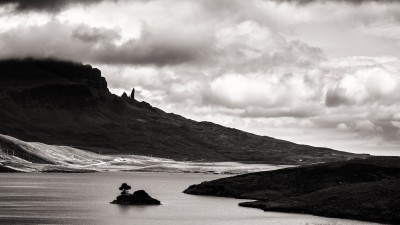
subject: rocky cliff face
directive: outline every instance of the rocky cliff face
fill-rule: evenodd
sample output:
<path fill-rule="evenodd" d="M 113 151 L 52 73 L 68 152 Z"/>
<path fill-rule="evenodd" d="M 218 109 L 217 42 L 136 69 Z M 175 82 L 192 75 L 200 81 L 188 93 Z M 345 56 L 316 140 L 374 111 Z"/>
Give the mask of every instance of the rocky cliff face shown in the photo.
<path fill-rule="evenodd" d="M 297 144 L 264 136 L 260 136 L 206 122 L 197 122 L 171 113 L 167 113 L 144 102 L 139 102 L 134 99 L 134 90 L 129 98 L 127 94 L 121 97 L 111 94 L 107 88 L 106 80 L 102 77 L 99 70 L 88 65 L 52 60 L 29 60 L 9 60 L 0 62 L 0 133 L 12 136 L 27 141 L 36 141 L 48 144 L 61 145 L 66 145 L 99 153 L 116 154 L 133 154 L 169 158 L 181 160 L 231 161 L 258 162 L 273 164 L 307 164 L 311 163 L 341 160 L 363 156 L 327 149 Z"/>
<path fill-rule="evenodd" d="M 78 108 L 91 108 L 95 105 L 97 101 L 102 100 L 108 95 L 110 95 L 105 78 L 101 76 L 101 71 L 88 65 L 51 60 L 37 60 L 29 59 L 27 60 L 9 60 L 0 62 L 0 81 L 0 95 L 3 101 L 8 99 L 20 106 L 27 107 L 67 108 L 69 109 Z"/>

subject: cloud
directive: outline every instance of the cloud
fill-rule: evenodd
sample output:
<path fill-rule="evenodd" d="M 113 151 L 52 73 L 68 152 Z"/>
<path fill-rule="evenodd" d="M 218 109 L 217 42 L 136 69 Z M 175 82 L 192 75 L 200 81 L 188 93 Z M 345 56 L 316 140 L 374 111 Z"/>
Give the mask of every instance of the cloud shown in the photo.
<path fill-rule="evenodd" d="M 359 4 L 375 2 L 378 3 L 398 3 L 398 1 L 396 0 L 282 0 L 285 2 L 295 3 L 297 4 L 304 5 L 317 2 L 319 3 L 332 2 L 340 2 L 354 4 Z M 277 1 L 281 1 L 279 0 L 274 0 Z"/>
<path fill-rule="evenodd" d="M 207 44 L 209 38 L 207 35 L 197 36 L 196 32 L 187 34 L 182 36 L 178 33 L 169 33 L 172 31 L 160 30 L 149 30 L 145 25 L 142 29 L 142 33 L 140 39 L 130 40 L 120 45 L 118 45 L 107 43 L 96 48 L 96 50 L 90 60 L 95 62 L 115 64 L 154 64 L 159 66 L 179 64 L 187 62 L 200 61 L 209 57 L 212 50 Z"/>
<path fill-rule="evenodd" d="M 350 73 L 344 74 L 342 76 L 335 84 L 328 89 L 325 101 L 328 107 L 333 107 L 343 105 L 360 105 L 377 103 L 383 105 L 389 105 L 397 103 L 400 99 L 400 95 L 398 92 L 400 85 L 400 76 L 399 71 L 392 72 L 379 65 L 362 67 Z"/>
<path fill-rule="evenodd" d="M 77 4 L 91 4 L 100 2 L 105 0 L 0 0 L 0 5 L 14 4 L 16 6 L 14 10 L 21 11 L 44 11 L 57 12 L 61 10 L 61 9 L 70 5 Z"/>
<path fill-rule="evenodd" d="M 287 107 L 288 106 L 269 108 L 264 108 L 252 107 L 245 110 L 240 116 L 244 118 L 280 118 L 284 117 L 299 118 L 308 118 L 320 115 L 321 113 L 322 108 L 317 104 L 308 104 L 307 106 Z"/>
<path fill-rule="evenodd" d="M 219 105 L 231 108 L 240 108 L 245 109 L 248 107 L 262 107 L 270 109 L 276 107 L 286 106 L 290 107 L 294 107 L 299 103 L 304 104 L 314 97 L 313 95 L 318 91 L 313 89 L 306 81 L 303 75 L 281 74 L 265 73 L 267 74 L 228 74 L 217 78 L 210 83 L 210 89 L 205 94 L 205 104 Z M 249 110 L 246 114 L 248 115 L 252 110 Z"/>
<path fill-rule="evenodd" d="M 83 26 L 78 26 L 72 30 L 72 37 L 73 39 L 77 39 L 83 42 L 95 43 L 103 41 L 108 42 L 121 38 L 119 33 L 115 30 L 112 29 L 102 28 Z"/>
<path fill-rule="evenodd" d="M 215 46 L 218 57 L 222 67 L 235 68 L 235 72 L 246 73 L 253 73 L 257 71 L 265 71 L 273 68 L 286 66 L 286 70 L 291 69 L 295 69 L 307 67 L 324 58 L 324 56 L 321 49 L 307 45 L 307 44 L 297 40 L 293 41 L 288 41 L 286 37 L 272 30 L 267 26 L 251 21 L 245 21 L 227 26 L 217 31 L 216 36 L 217 40 Z"/>
<path fill-rule="evenodd" d="M 121 35 L 118 29 L 112 29 L 101 27 L 93 27 L 82 24 L 76 26 L 56 20 L 53 20 L 43 25 L 36 25 L 24 27 L 11 28 L 6 32 L 0 33 L 0 45 L 2 49 L 0 53 L 0 58 L 51 57 L 79 61 L 113 64 L 121 64 L 142 65 L 149 64 L 161 66 L 178 64 L 193 61 L 205 59 L 211 50 L 207 46 L 207 39 L 202 39 L 204 36 L 197 37 L 196 33 L 188 34 L 184 37 L 174 33 L 164 33 L 168 31 L 152 31 L 143 26 L 142 35 L 138 38 L 121 42 Z M 192 38 L 186 39 L 192 35 Z"/>
<path fill-rule="evenodd" d="M 15 5 L 15 10 L 20 11 L 40 11 L 59 12 L 64 8 L 73 5 L 81 4 L 82 5 L 88 5 L 105 1 L 108 2 L 117 2 L 122 0 L 33 0 L 0 0 L 0 5 L 6 5 L 11 4 Z M 306 5 L 312 3 L 337 2 L 341 2 L 355 4 L 360 4 L 374 2 L 399 3 L 395 0 L 282 0 L 266 0 L 264 1 L 286 2 L 293 3 L 301 5 Z M 213 10 L 218 10 L 222 8 L 226 11 L 232 10 L 232 11 L 236 10 L 240 3 L 233 1 L 205 1 L 204 4 Z M 152 0 L 134 0 L 137 1 L 142 1 L 147 2 Z"/>

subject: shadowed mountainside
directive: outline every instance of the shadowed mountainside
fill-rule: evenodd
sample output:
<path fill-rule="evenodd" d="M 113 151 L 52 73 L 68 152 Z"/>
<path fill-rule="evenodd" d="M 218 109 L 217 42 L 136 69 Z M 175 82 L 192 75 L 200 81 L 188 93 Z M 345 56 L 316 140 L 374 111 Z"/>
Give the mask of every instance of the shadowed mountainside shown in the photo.
<path fill-rule="evenodd" d="M 48 59 L 44 60 L 26 59 L 0 61 L 0 133 L 28 141 L 40 142 L 53 145 L 65 145 L 104 154 L 131 154 L 170 158 L 177 160 L 191 160 L 259 162 L 273 164 L 305 164 L 343 160 L 365 156 L 293 143 L 264 136 L 260 136 L 208 122 L 197 122 L 172 113 L 167 113 L 145 102 L 140 102 L 126 95 L 119 97 L 109 92 L 105 78 L 101 76 L 101 71 L 88 65 Z"/>
<path fill-rule="evenodd" d="M 282 169 L 273 171 L 253 173 L 215 180 L 191 186 L 183 192 L 188 194 L 253 199 L 259 201 L 240 203 L 239 205 L 247 207 L 259 208 L 268 211 L 305 213 L 323 216 L 400 224 L 400 195 L 398 191 L 400 187 L 400 157 L 371 157 L 367 159 L 356 159 L 347 161 L 326 163 L 306 166 Z"/>

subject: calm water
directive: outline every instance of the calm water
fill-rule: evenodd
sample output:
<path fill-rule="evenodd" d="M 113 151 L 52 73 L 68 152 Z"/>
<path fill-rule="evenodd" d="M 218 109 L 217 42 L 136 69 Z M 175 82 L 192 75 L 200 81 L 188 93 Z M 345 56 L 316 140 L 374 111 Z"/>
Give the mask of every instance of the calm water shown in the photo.
<path fill-rule="evenodd" d="M 142 173 L 92 173 L 90 174 L 0 174 L 0 224 L 87 224 L 110 225 L 127 224 L 150 225 L 166 225 L 170 224 L 179 225 L 211 225 L 215 224 L 238 225 L 252 224 L 286 225 L 290 224 L 301 225 L 344 225 L 373 224 L 347 220 L 333 219 L 303 215 L 265 212 L 255 209 L 238 207 L 237 205 L 241 200 L 186 195 L 181 192 L 191 184 L 222 177 L 218 175 L 194 174 Z M 131 185 L 133 190 L 144 189 L 153 197 L 158 199 L 162 202 L 162 206 L 151 206 L 141 207 L 131 206 L 125 207 L 109 204 L 118 194 L 118 187 L 123 181 Z"/>

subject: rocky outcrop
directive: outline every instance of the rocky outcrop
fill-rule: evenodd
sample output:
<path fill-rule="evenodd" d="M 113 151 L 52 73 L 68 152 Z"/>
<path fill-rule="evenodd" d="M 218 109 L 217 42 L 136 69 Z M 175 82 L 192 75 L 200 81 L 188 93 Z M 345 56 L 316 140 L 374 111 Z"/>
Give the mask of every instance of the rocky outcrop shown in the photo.
<path fill-rule="evenodd" d="M 109 93 L 107 87 L 107 83 L 104 77 L 101 76 L 101 72 L 100 70 L 89 65 L 85 65 L 80 63 L 71 62 L 49 59 L 38 60 L 34 59 L 25 59 L 23 60 L 4 60 L 0 62 L 0 69 L 2 72 L 0 76 L 3 82 L 2 84 L 9 83 L 7 84 L 13 83 L 14 84 L 7 89 L 23 88 L 27 88 L 30 86 L 41 86 L 42 84 L 57 83 L 61 84 L 67 81 L 71 83 L 81 84 L 99 92 Z"/>
<path fill-rule="evenodd" d="M 135 99 L 135 89 L 133 88 L 131 92 L 130 98 L 133 99 Z"/>
<path fill-rule="evenodd" d="M 128 205 L 161 205 L 161 202 L 158 200 L 151 197 L 143 190 L 140 190 L 136 191 L 132 194 L 126 193 L 128 194 L 122 194 L 117 197 L 116 200 L 112 201 L 111 204 Z"/>
<path fill-rule="evenodd" d="M 127 101 L 131 100 L 130 99 L 126 93 L 124 92 L 121 96 L 122 99 Z"/>
<path fill-rule="evenodd" d="M 37 107 L 74 109 L 93 108 L 97 101 L 105 100 L 106 96 L 110 95 L 105 78 L 101 76 L 101 71 L 88 65 L 54 60 L 38 60 L 28 59 L 26 60 L 8 60 L 0 62 L 0 95 L 2 100 L 9 99 L 23 107 L 33 108 Z"/>

